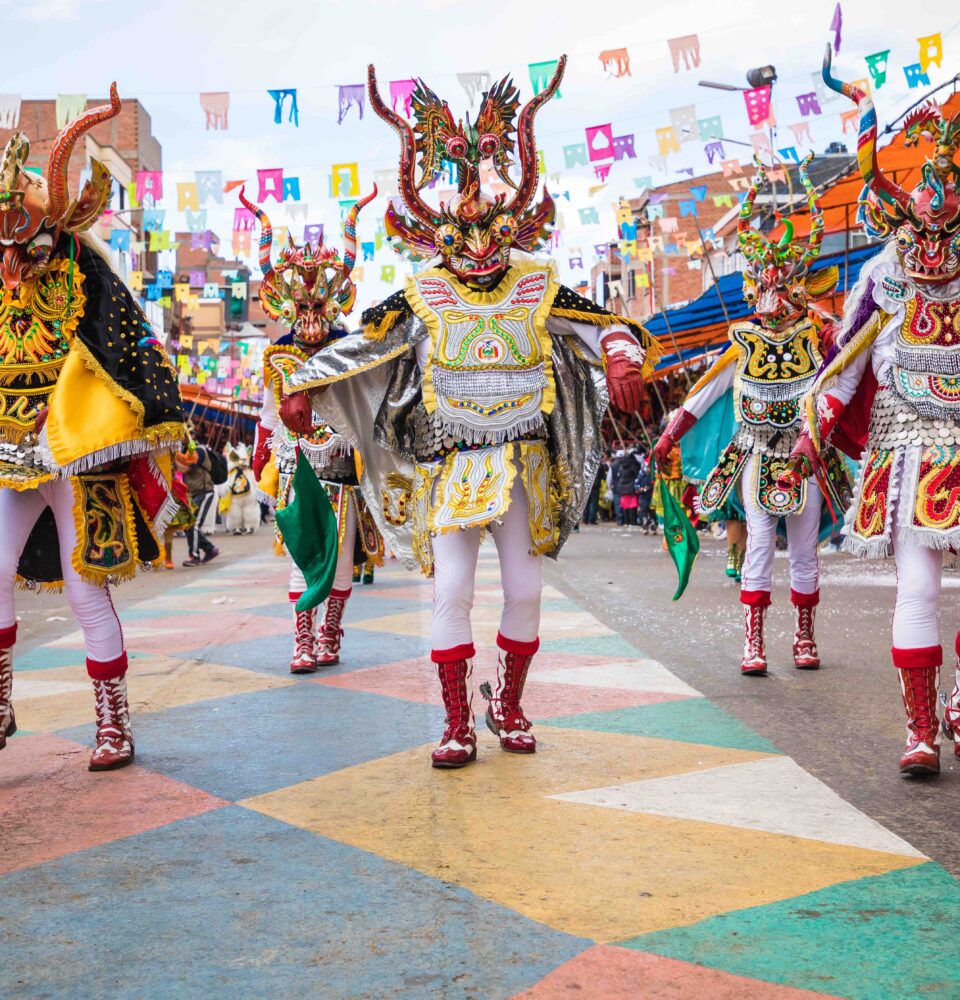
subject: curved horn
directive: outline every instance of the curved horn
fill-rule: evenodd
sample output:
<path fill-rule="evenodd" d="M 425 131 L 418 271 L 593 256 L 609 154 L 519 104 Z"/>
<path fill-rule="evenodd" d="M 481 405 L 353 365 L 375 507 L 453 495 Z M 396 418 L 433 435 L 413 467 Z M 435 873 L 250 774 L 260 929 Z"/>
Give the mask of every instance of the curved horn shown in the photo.
<path fill-rule="evenodd" d="M 799 178 L 806 193 L 811 222 L 810 235 L 801 261 L 806 264 L 812 263 L 819 254 L 824 232 L 824 218 L 815 187 L 808 177 L 807 169 L 814 156 L 811 151 L 804 159 L 799 167 Z"/>
<path fill-rule="evenodd" d="M 882 174 L 877 159 L 877 121 L 876 112 L 870 96 L 852 84 L 842 82 L 831 75 L 832 51 L 829 42 L 824 57 L 822 73 L 824 82 L 830 89 L 847 97 L 856 104 L 859 111 L 859 129 L 857 155 L 860 171 L 864 180 L 875 192 L 880 200 L 889 205 L 905 209 L 910 200 L 908 194 Z"/>
<path fill-rule="evenodd" d="M 272 242 L 273 236 L 271 223 L 265 212 L 246 198 L 244 185 L 240 189 L 239 198 L 243 206 L 253 213 L 257 218 L 261 228 L 259 244 L 259 263 L 264 279 L 270 278 L 274 270 L 271 258 Z"/>
<path fill-rule="evenodd" d="M 766 244 L 766 240 L 761 233 L 750 224 L 753 213 L 753 208 L 757 195 L 765 180 L 765 170 L 759 158 L 755 154 L 754 161 L 757 171 L 752 180 L 751 185 L 742 203 L 738 223 L 738 240 L 741 251 L 746 259 L 755 258 L 758 245 Z M 748 249 L 755 252 L 748 253 Z"/>
<path fill-rule="evenodd" d="M 394 128 L 401 140 L 401 155 L 399 167 L 399 187 L 400 193 L 409 211 L 421 221 L 429 225 L 433 225 L 439 222 L 434 211 L 423 201 L 418 192 L 415 178 L 416 156 L 416 140 L 412 129 L 408 122 L 384 104 L 378 92 L 374 65 L 370 64 L 368 68 L 368 92 L 371 105 L 375 113 Z"/>
<path fill-rule="evenodd" d="M 538 183 L 538 164 L 534 130 L 534 120 L 537 112 L 558 90 L 566 65 L 566 55 L 562 55 L 558 61 L 554 74 L 548 85 L 525 105 L 520 114 L 517 129 L 517 149 L 521 172 L 521 177 L 515 193 L 505 210 L 517 216 L 527 208 L 535 195 Z"/>
<path fill-rule="evenodd" d="M 357 254 L 356 223 L 360 211 L 377 196 L 378 190 L 375 183 L 372 192 L 366 197 L 356 202 L 349 211 L 344 222 L 343 230 L 344 246 L 343 260 L 345 277 L 350 275 L 354 267 Z"/>
<path fill-rule="evenodd" d="M 786 248 L 793 242 L 794 234 L 794 225 L 791 219 L 782 219 L 784 227 L 784 233 L 778 242 L 777 246 L 780 248 Z"/>
<path fill-rule="evenodd" d="M 63 218 L 70 206 L 68 191 L 68 165 L 74 147 L 82 135 L 94 126 L 115 117 L 122 108 L 115 81 L 110 86 L 110 103 L 89 110 L 64 127 L 54 141 L 48 158 L 47 178 L 50 207 L 48 217 L 52 222 L 57 222 Z"/>

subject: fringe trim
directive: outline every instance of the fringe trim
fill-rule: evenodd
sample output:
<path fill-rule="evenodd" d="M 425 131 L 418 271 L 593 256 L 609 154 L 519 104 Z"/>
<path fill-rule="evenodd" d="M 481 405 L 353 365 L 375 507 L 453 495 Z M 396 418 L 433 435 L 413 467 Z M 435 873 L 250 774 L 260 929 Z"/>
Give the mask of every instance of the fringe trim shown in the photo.
<path fill-rule="evenodd" d="M 260 502 L 264 503 L 272 510 L 276 508 L 277 498 L 270 495 L 257 486 L 254 490 L 254 497 Z"/>
<path fill-rule="evenodd" d="M 641 345 L 645 351 L 645 359 L 642 368 L 643 379 L 650 379 L 662 355 L 662 349 L 660 344 L 638 320 L 610 313 L 592 313 L 573 309 L 551 308 L 549 315 L 575 320 L 603 328 L 618 325 L 626 326 L 637 334 Z"/>
<path fill-rule="evenodd" d="M 494 430 L 487 428 L 479 429 L 461 422 L 448 420 L 445 416 L 441 418 L 443 429 L 457 440 L 470 445 L 484 445 L 495 446 L 509 443 L 517 438 L 538 431 L 542 431 L 546 426 L 542 414 L 539 410 L 531 416 L 508 427 Z"/>
<path fill-rule="evenodd" d="M 90 453 L 61 468 L 61 473 L 65 476 L 72 476 L 94 471 L 101 467 L 117 460 L 146 454 L 167 448 L 178 447 L 182 442 L 185 432 L 182 424 L 173 422 L 164 424 L 143 430 L 144 437 L 118 443 Z"/>
<path fill-rule="evenodd" d="M 162 543 L 163 536 L 181 506 L 172 494 L 168 494 L 167 498 L 158 512 L 151 525 L 150 518 L 144 514 L 145 520 L 158 542 Z M 161 551 L 164 546 L 160 545 Z"/>
<path fill-rule="evenodd" d="M 62 579 L 58 581 L 40 581 L 27 578 L 17 573 L 15 580 L 16 588 L 23 591 L 27 591 L 39 593 L 62 593 L 64 588 L 64 583 Z"/>
<path fill-rule="evenodd" d="M 363 334 L 366 339 L 378 342 L 382 342 L 390 331 L 405 314 L 399 310 L 392 310 L 386 312 L 379 324 L 373 323 L 368 323 L 363 329 Z"/>

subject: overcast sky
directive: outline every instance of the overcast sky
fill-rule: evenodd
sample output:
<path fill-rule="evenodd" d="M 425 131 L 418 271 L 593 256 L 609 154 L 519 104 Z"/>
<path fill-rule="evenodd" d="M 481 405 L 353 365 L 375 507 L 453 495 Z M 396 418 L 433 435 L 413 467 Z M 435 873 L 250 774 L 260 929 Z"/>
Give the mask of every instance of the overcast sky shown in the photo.
<path fill-rule="evenodd" d="M 696 86 L 701 78 L 743 84 L 747 69 L 772 62 L 780 75 L 773 101 L 781 127 L 776 146 L 793 145 L 788 125 L 801 120 L 795 95 L 811 90 L 810 73 L 819 69 L 836 0 L 785 5 L 754 1 L 680 0 L 656 6 L 632 0 L 523 3 L 513 0 L 459 3 L 448 0 L 343 0 L 271 4 L 249 0 L 140 3 L 130 0 L 0 0 L 0 24 L 15 57 L 2 61 L 0 92 L 40 98 L 63 93 L 104 94 L 115 77 L 121 96 L 138 97 L 148 109 L 163 150 L 167 229 L 184 225 L 175 208 L 176 181 L 193 180 L 193 170 L 222 170 L 226 178 L 256 178 L 256 168 L 280 167 L 301 181 L 301 199 L 310 205 L 309 219 L 337 232 L 337 206 L 326 197 L 331 163 L 360 162 L 362 191 L 370 190 L 373 171 L 395 167 L 398 143 L 391 129 L 367 109 L 361 122 L 352 109 L 343 125 L 337 126 L 337 85 L 363 82 L 367 63 L 373 60 L 385 91 L 390 80 L 421 76 L 460 116 L 469 106 L 455 73 L 486 70 L 496 78 L 512 72 L 525 101 L 531 94 L 527 63 L 570 55 L 561 98 L 541 109 L 537 133 L 550 173 L 564 173 L 560 188 L 572 196 L 559 202 L 565 225 L 558 257 L 562 267 L 581 247 L 588 267 L 593 243 L 616 236 L 611 202 L 636 193 L 635 178 L 653 174 L 654 183 L 678 180 L 677 169 L 709 170 L 701 143 L 690 143 L 670 159 L 668 174 L 655 173 L 647 159 L 656 152 L 655 128 L 670 125 L 669 109 L 695 103 L 698 117 L 722 115 L 726 137 L 746 141 L 750 132 L 742 97 Z M 890 0 L 844 0 L 842 44 L 834 66 L 844 80 L 867 76 L 863 55 L 891 48 L 887 84 L 875 94 L 882 125 L 921 93 L 908 91 L 901 66 L 917 61 L 917 37 L 943 32 L 944 65 L 930 70 L 933 85 L 960 71 L 960 9 L 951 0 L 928 0 L 910 5 Z M 588 170 L 564 171 L 562 146 L 584 141 L 584 127 L 608 122 L 616 135 L 636 133 L 637 160 L 615 163 L 605 188 L 591 196 L 587 189 L 597 183 Z M 202 91 L 230 91 L 229 131 L 205 131 L 198 95 Z M 674 74 L 666 39 L 695 33 L 701 38 L 701 68 Z M 267 88 L 298 87 L 301 126 L 275 125 Z M 809 119 L 817 153 L 839 135 L 837 112 L 851 107 L 845 101 L 826 107 L 823 119 Z M 365 271 L 361 305 L 390 291 L 379 282 L 380 265 L 401 262 L 386 248 Z M 631 76 L 608 78 L 598 58 L 599 51 L 622 47 L 629 49 Z M 370 239 L 385 206 L 382 198 L 360 215 L 359 239 Z M 228 193 L 223 210 L 210 213 L 211 226 L 228 242 L 234 203 Z M 597 206 L 603 225 L 583 229 L 576 209 Z M 268 202 L 275 224 L 287 223 L 285 211 Z M 727 145 L 726 156 L 748 158 L 749 149 Z M 295 235 L 302 235 L 303 219 L 294 222 Z"/>

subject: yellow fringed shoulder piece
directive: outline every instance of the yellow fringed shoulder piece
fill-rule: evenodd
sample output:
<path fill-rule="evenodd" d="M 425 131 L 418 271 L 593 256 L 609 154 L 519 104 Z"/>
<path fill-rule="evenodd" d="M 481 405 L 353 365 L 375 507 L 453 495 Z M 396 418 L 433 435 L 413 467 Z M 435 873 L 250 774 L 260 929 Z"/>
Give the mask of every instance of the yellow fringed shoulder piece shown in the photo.
<path fill-rule="evenodd" d="M 87 456 L 145 436 L 142 423 L 143 408 L 141 403 L 123 390 L 103 371 L 83 343 L 75 339 L 49 401 L 49 411 L 45 429 L 52 456 L 59 467 L 67 466 Z"/>
<path fill-rule="evenodd" d="M 649 380 L 662 355 L 662 349 L 660 344 L 639 321 L 612 313 L 593 313 L 574 309 L 554 308 L 549 311 L 551 316 L 583 322 L 596 327 L 625 326 L 637 336 L 639 342 L 645 353 L 645 359 L 642 368 L 642 375 L 645 380 Z"/>
<path fill-rule="evenodd" d="M 815 298 L 827 294 L 838 284 L 840 276 L 838 265 L 832 265 L 811 274 L 807 279 L 805 285 L 808 293 Z"/>
<path fill-rule="evenodd" d="M 386 312 L 382 320 L 378 323 L 369 323 L 364 326 L 363 331 L 365 338 L 373 341 L 380 342 L 384 340 L 386 336 L 395 325 L 403 314 L 400 310 Z"/>

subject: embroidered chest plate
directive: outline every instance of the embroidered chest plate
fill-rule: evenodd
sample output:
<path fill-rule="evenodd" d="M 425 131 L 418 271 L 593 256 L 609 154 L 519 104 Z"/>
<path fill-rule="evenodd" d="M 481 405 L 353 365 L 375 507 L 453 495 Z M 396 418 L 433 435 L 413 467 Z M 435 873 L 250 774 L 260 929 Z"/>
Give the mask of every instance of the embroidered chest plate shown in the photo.
<path fill-rule="evenodd" d="M 960 414 L 960 300 L 941 301 L 927 298 L 918 291 L 905 306 L 904 316 L 897 336 L 895 359 L 891 374 L 892 387 L 897 396 L 920 415 L 935 419 L 956 419 Z"/>
<path fill-rule="evenodd" d="M 755 324 L 737 324 L 730 331 L 731 340 L 740 348 L 734 385 L 736 419 L 740 422 L 756 426 L 764 425 L 787 429 L 799 421 L 799 402 L 812 386 L 822 360 L 816 330 L 808 320 L 803 320 L 782 332 L 767 330 Z"/>
<path fill-rule="evenodd" d="M 437 268 L 413 278 L 406 293 L 413 309 L 427 325 L 431 337 L 429 357 L 424 375 L 423 399 L 428 413 L 438 412 L 446 427 L 458 438 L 475 431 L 504 439 L 510 430 L 532 430 L 542 425 L 542 415 L 551 412 L 555 397 L 546 317 L 558 286 L 552 268 L 534 263 L 511 268 L 494 292 L 481 292 L 473 290 Z"/>
<path fill-rule="evenodd" d="M 71 279 L 69 261 L 55 261 L 47 272 L 35 281 L 23 284 L 13 291 L 0 289 L 0 439 L 18 442 L 32 429 L 36 415 L 46 404 L 64 364 L 86 303 L 83 287 L 84 277 L 75 265 Z"/>

